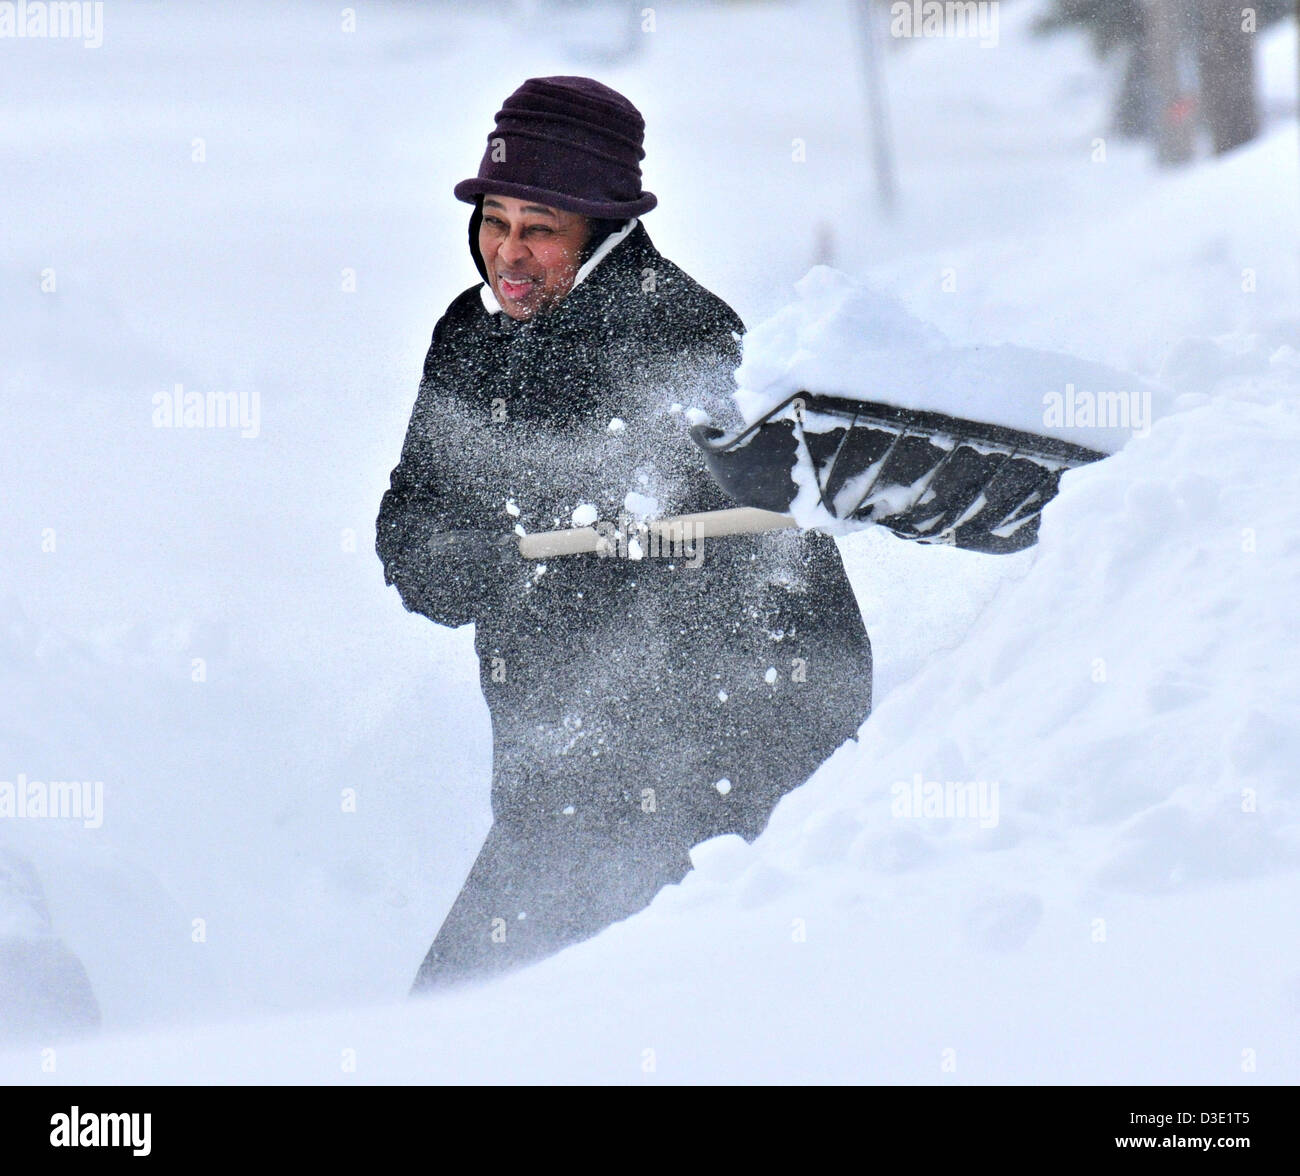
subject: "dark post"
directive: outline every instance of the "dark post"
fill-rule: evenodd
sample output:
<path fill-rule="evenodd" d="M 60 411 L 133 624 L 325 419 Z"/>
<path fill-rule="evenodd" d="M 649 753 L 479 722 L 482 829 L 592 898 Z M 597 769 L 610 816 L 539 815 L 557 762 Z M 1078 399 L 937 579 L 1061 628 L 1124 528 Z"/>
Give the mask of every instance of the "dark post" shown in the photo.
<path fill-rule="evenodd" d="M 878 44 L 874 0 L 858 0 L 854 5 L 863 60 L 871 143 L 879 204 L 884 213 L 892 213 L 895 203 L 895 184 L 893 152 L 883 72 L 882 54 Z"/>
<path fill-rule="evenodd" d="M 1227 152 L 1255 138 L 1260 124 L 1255 88 L 1254 48 L 1255 37 L 1253 21 L 1247 29 L 1242 0 L 1204 0 L 1198 52 L 1202 108 L 1216 154 Z"/>

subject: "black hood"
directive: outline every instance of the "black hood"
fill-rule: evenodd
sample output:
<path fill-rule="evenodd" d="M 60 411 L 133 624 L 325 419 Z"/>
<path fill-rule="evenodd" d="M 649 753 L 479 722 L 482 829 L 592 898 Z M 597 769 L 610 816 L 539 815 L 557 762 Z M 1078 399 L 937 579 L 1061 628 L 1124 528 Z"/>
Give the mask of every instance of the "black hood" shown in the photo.
<path fill-rule="evenodd" d="M 474 209 L 469 222 L 468 239 L 470 252 L 476 267 L 484 282 L 490 284 L 485 266 L 477 242 L 482 219 L 482 200 L 475 200 Z"/>

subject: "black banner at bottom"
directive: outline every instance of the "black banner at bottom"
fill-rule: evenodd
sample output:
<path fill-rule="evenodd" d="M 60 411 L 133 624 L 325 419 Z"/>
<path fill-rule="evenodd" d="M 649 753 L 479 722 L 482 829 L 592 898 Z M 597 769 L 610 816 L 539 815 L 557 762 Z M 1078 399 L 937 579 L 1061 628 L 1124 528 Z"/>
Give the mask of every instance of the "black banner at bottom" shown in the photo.
<path fill-rule="evenodd" d="M 596 1154 L 606 1163 L 646 1145 L 686 1163 L 705 1139 L 735 1159 L 737 1146 L 755 1140 L 759 1122 L 795 1146 L 801 1136 L 812 1146 L 840 1143 L 857 1155 L 878 1154 L 882 1145 L 919 1161 L 1024 1158 L 1087 1160 L 1129 1155 L 1204 1156 L 1211 1162 L 1239 1164 L 1242 1158 L 1276 1160 L 1294 1152 L 1294 1088 L 1122 1087 L 858 1087 L 829 1102 L 827 1088 L 746 1089 L 708 1109 L 697 1092 L 660 1088 L 653 1094 L 582 1088 L 579 1102 L 572 1089 L 527 1088 L 484 1096 L 483 1088 L 376 1087 L 7 1087 L 0 1099 L 0 1144 L 9 1172 L 20 1162 L 202 1163 L 270 1157 L 373 1164 L 377 1156 L 410 1149 L 429 1157 L 453 1142 L 471 1151 L 486 1146 L 495 1160 L 513 1152 L 548 1159 Z"/>

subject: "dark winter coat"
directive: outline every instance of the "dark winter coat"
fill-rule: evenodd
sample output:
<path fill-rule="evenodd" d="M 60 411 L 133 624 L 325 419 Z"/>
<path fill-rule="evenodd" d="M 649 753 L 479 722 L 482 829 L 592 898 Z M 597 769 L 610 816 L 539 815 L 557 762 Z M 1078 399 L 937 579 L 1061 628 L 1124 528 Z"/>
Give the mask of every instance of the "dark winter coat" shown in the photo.
<path fill-rule="evenodd" d="M 833 539 L 792 532 L 701 541 L 694 557 L 559 556 L 540 565 L 520 558 L 513 534 L 569 527 L 575 507 L 592 503 L 602 520 L 616 520 L 630 491 L 654 500 L 656 514 L 677 514 L 732 506 L 710 480 L 687 432 L 682 407 L 701 407 L 726 424 L 743 325 L 729 307 L 660 255 L 640 224 L 550 313 L 522 323 L 485 309 L 478 286 L 458 296 L 436 326 L 403 450 L 379 513 L 376 548 L 406 607 L 446 626 L 475 622 L 481 681 L 493 726 L 493 834 L 421 973 L 466 974 L 543 953 L 633 911 L 685 871 L 689 846 L 725 831 L 755 837 L 780 797 L 801 782 L 862 723 L 870 708 L 871 650 Z M 488 922 L 501 934 L 532 939 L 509 954 L 488 945 Z"/>

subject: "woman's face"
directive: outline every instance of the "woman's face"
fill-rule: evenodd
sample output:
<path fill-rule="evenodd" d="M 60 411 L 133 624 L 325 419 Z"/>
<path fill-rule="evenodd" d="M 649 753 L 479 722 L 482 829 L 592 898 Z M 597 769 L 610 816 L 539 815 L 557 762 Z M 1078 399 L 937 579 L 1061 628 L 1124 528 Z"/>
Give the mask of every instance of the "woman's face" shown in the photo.
<path fill-rule="evenodd" d="M 568 294 L 580 264 L 580 254 L 589 234 L 588 220 L 584 216 L 510 197 L 485 196 L 478 244 L 492 290 L 506 315 L 521 320 L 549 311 Z"/>

